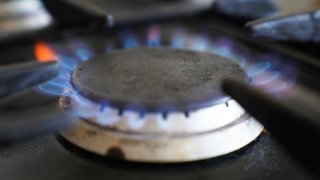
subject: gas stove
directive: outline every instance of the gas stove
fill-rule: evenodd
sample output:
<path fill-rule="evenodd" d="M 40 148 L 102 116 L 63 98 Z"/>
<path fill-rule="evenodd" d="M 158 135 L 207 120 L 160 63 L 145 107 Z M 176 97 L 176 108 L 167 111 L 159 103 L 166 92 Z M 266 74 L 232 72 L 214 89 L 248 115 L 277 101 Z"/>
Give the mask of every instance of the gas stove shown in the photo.
<path fill-rule="evenodd" d="M 270 0 L 252 0 L 152 1 L 136 0 L 128 3 L 113 1 L 86 1 L 60 0 L 54 3 L 46 0 L 2 1 L 0 7 L 6 10 L 0 26 L 7 27 L 0 31 L 0 54 L 2 58 L 0 100 L 1 107 L 0 138 L 0 177 L 7 179 L 107 179 L 214 179 L 316 179 L 318 168 L 312 164 L 319 160 L 318 149 L 309 139 L 316 139 L 320 134 L 318 118 L 320 114 L 319 69 L 317 46 L 317 19 L 316 2 L 311 1 L 294 3 L 283 0 L 276 3 Z M 26 3 L 32 5 L 32 10 L 24 7 Z M 260 9 L 253 13 L 253 8 Z"/>

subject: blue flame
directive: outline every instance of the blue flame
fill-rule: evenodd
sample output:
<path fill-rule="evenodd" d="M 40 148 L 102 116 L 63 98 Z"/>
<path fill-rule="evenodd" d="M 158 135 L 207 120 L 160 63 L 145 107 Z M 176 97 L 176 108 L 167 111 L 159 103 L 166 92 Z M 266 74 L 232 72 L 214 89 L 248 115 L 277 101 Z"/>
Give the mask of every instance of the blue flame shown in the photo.
<path fill-rule="evenodd" d="M 227 59 L 229 59 L 233 58 L 233 54 L 231 52 L 228 47 L 215 47 L 217 48 L 213 48 L 213 53 L 218 55 Z"/>
<path fill-rule="evenodd" d="M 185 47 L 185 32 L 180 29 L 176 31 L 175 31 L 173 35 L 171 43 L 171 47 L 176 48 L 177 48 L 181 49 Z"/>
<path fill-rule="evenodd" d="M 95 54 L 90 48 L 87 44 L 78 39 L 72 39 L 70 42 L 70 47 L 72 50 L 75 57 L 82 61 L 86 61 L 93 57 Z"/>
<path fill-rule="evenodd" d="M 236 63 L 242 67 L 243 68 L 244 68 L 246 64 L 246 60 L 243 56 L 232 53 L 232 51 L 227 47 L 220 47 L 218 48 L 214 48 L 212 51 L 213 53 L 230 60 Z"/>
<path fill-rule="evenodd" d="M 133 34 L 135 33 L 133 33 L 128 30 L 123 30 L 120 34 L 121 41 L 122 45 L 122 47 L 126 49 L 131 48 L 136 48 L 140 47 L 140 44 L 138 38 Z"/>
<path fill-rule="evenodd" d="M 262 63 L 257 63 L 252 65 L 247 71 L 248 76 L 250 77 L 254 77 L 268 70 L 269 70 L 270 66 L 271 68 L 271 63 L 269 62 L 260 62 Z"/>
<path fill-rule="evenodd" d="M 71 77 L 71 73 L 76 66 L 77 64 L 72 59 L 66 58 L 68 56 L 64 56 L 64 58 L 59 58 L 59 62 L 61 69 L 60 67 L 60 72 L 58 76 L 50 80 L 49 81 L 38 86 L 38 90 L 39 90 L 44 93 L 50 95 L 57 96 L 61 95 L 64 90 L 69 86 L 69 82 Z"/>
<path fill-rule="evenodd" d="M 100 110 L 101 112 L 105 111 L 105 109 L 109 106 L 105 103 L 101 103 L 100 106 Z"/>
<path fill-rule="evenodd" d="M 167 44 L 161 41 L 161 28 L 157 25 L 154 24 L 147 27 L 147 36 L 143 38 L 139 36 L 133 31 L 126 29 L 120 31 L 119 37 L 116 41 L 110 40 L 104 45 L 104 52 L 109 53 L 117 49 L 117 40 L 120 40 L 121 44 L 121 48 L 138 48 L 145 45 L 148 47 L 156 47 L 164 45 L 168 45 L 173 48 L 190 49 L 201 52 L 206 51 L 221 56 L 238 64 L 247 72 L 248 76 L 254 80 L 253 84 L 258 86 L 269 83 L 281 77 L 281 73 L 272 69 L 274 66 L 273 59 L 277 60 L 279 57 L 272 56 L 271 58 L 257 58 L 250 53 L 246 53 L 247 49 L 236 44 L 232 39 L 225 37 L 216 37 L 201 33 L 191 34 L 183 29 L 181 28 L 174 29 L 171 38 Z M 61 71 L 60 76 L 44 84 L 40 85 L 38 89 L 43 92 L 54 95 L 60 95 L 70 84 L 71 75 L 75 68 L 83 61 L 90 60 L 96 53 L 90 48 L 88 44 L 78 39 L 72 39 L 68 41 L 71 52 L 58 54 L 59 61 L 61 66 Z M 271 72 L 271 75 L 266 78 L 258 78 L 266 72 Z"/>
<path fill-rule="evenodd" d="M 59 60 L 58 60 L 62 69 L 63 72 L 68 72 L 72 71 L 76 68 L 79 63 L 80 62 L 77 62 L 75 58 L 71 57 L 72 56 L 59 55 Z"/>
<path fill-rule="evenodd" d="M 93 53 L 87 50 L 87 49 L 80 48 L 75 51 L 76 54 L 81 60 L 86 61 L 92 57 L 93 57 Z"/>
<path fill-rule="evenodd" d="M 89 59 L 94 56 L 94 53 L 83 43 L 78 40 L 77 41 L 73 41 L 70 43 L 72 51 L 73 51 L 73 55 L 59 54 L 57 55 L 58 61 L 60 65 L 60 72 L 58 76 L 58 77 L 52 79 L 47 82 L 42 84 L 38 86 L 38 90 L 46 94 L 56 96 L 60 96 L 66 88 L 70 86 L 70 81 L 71 75 L 74 70 L 78 65 L 80 63 Z"/>
<path fill-rule="evenodd" d="M 38 86 L 38 89 L 42 92 L 49 95 L 60 96 L 64 91 L 66 87 L 60 84 L 52 83 L 49 81 L 49 82 L 42 84 Z"/>
<path fill-rule="evenodd" d="M 39 90 L 44 93 L 49 95 L 60 96 L 65 89 L 69 86 L 70 76 L 71 78 L 70 71 L 65 71 L 67 70 L 62 69 L 58 77 L 52 79 L 47 82 L 42 84 L 38 86 L 38 90 Z"/>
<path fill-rule="evenodd" d="M 126 37 L 123 43 L 124 48 L 136 48 L 140 47 L 140 45 L 137 39 L 133 37 L 128 37 L 127 39 Z"/>
<path fill-rule="evenodd" d="M 130 127 L 135 130 L 140 129 L 144 126 L 146 122 L 145 119 L 137 118 L 135 116 L 131 116 L 131 118 L 129 115 L 128 120 L 129 118 L 128 122 Z"/>
<path fill-rule="evenodd" d="M 71 79 L 68 77 L 62 77 L 58 76 L 58 77 L 51 80 L 48 82 L 54 85 L 60 86 L 61 87 L 65 87 L 65 88 L 67 87 L 67 83 L 65 82 L 67 82 Z"/>
<path fill-rule="evenodd" d="M 246 59 L 244 57 L 240 56 L 234 56 L 237 58 L 233 59 L 230 60 L 234 61 L 236 63 L 238 63 L 243 69 L 245 67 L 246 63 Z"/>
<path fill-rule="evenodd" d="M 210 46 L 210 41 L 208 37 L 203 35 L 204 36 L 199 36 L 195 38 L 192 42 L 191 49 L 197 51 L 203 52 L 209 50 Z"/>
<path fill-rule="evenodd" d="M 268 84 L 273 81 L 277 79 L 281 76 L 281 73 L 278 71 L 271 71 L 267 73 L 269 74 L 268 75 L 267 77 L 262 79 L 261 77 L 259 80 L 260 81 L 254 81 L 254 85 L 259 86 L 263 85 Z"/>
<path fill-rule="evenodd" d="M 147 37 L 147 41 L 146 45 L 149 47 L 157 47 L 161 45 L 160 30 L 159 26 L 157 25 L 151 25 L 148 30 Z"/>

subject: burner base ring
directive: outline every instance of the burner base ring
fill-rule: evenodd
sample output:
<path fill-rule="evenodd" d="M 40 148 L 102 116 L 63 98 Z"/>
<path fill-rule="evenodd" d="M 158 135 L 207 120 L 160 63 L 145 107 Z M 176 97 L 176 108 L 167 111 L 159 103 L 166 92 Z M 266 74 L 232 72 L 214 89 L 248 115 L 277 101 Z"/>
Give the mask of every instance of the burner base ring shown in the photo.
<path fill-rule="evenodd" d="M 219 129 L 197 134 L 188 134 L 176 137 L 167 135 L 151 136 L 147 134 L 132 135 L 130 134 L 118 133 L 115 131 L 109 131 L 89 123 L 86 121 L 79 121 L 72 130 L 62 131 L 61 134 L 66 140 L 80 148 L 101 156 L 137 162 L 158 163 L 177 163 L 194 161 L 212 158 L 227 154 L 240 149 L 254 140 L 259 136 L 263 129 L 262 125 L 251 117 L 247 117 L 246 119 L 240 119 L 233 123 Z"/>

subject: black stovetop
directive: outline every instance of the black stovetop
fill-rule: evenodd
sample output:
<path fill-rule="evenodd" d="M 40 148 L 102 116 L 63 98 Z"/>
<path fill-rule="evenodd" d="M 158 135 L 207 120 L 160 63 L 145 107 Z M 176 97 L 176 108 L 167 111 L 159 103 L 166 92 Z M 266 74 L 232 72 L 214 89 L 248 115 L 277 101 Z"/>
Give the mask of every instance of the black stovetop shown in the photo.
<path fill-rule="evenodd" d="M 150 179 L 187 180 L 202 179 L 200 180 L 223 179 L 244 179 L 242 180 L 255 179 L 267 180 L 272 179 L 290 179 L 294 180 L 307 179 L 315 179 L 299 165 L 292 158 L 288 153 L 281 148 L 269 134 L 262 134 L 257 140 L 246 147 L 232 154 L 218 158 L 198 162 L 182 164 L 161 164 L 157 165 L 151 164 L 140 164 L 102 159 L 94 155 L 81 151 L 77 148 L 72 146 L 56 135 L 47 136 L 30 142 L 12 146 L 1 150 L 0 176 L 9 179 L 21 179 L 32 180 L 49 179 L 59 179 L 64 180 L 76 178 L 80 180 L 85 179 L 124 179 L 133 180 L 138 179 L 145 180 Z"/>

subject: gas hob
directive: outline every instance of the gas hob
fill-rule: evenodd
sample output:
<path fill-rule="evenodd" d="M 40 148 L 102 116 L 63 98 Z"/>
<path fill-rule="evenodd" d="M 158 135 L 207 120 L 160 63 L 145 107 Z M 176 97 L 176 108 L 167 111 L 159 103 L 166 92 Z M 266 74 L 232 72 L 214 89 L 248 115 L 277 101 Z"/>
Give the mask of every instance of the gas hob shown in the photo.
<path fill-rule="evenodd" d="M 287 8 L 285 0 L 278 4 L 268 1 L 197 1 L 151 2 L 141 1 L 125 4 L 108 1 L 60 1 L 56 3 L 25 0 L 36 4 L 33 8 L 47 21 L 31 27 L 10 26 L 0 37 L 3 76 L 0 102 L 3 122 L 0 131 L 0 176 L 9 179 L 90 179 L 161 179 L 285 179 L 313 179 L 317 168 L 309 165 L 318 158 L 308 142 L 301 142 L 305 138 L 318 138 L 316 117 L 320 114 L 318 77 L 319 69 L 316 33 L 311 30 L 316 27 L 317 11 L 309 11 L 288 16 L 279 14 L 295 11 L 296 6 Z M 260 7 L 261 11 L 248 14 L 248 9 Z M 7 21 L 18 22 L 22 19 L 12 19 L 10 12 Z M 311 1 L 301 5 L 316 7 Z M 298 128 L 302 131 L 300 137 L 294 133 Z M 307 158 L 300 155 L 307 152 L 311 153 Z M 19 6 L 2 4 L 5 8 Z M 181 5 L 180 11 L 172 11 Z M 108 10 L 106 3 L 114 8 Z M 74 16 L 63 17 L 68 13 Z M 279 118 L 279 122 L 272 121 Z"/>

